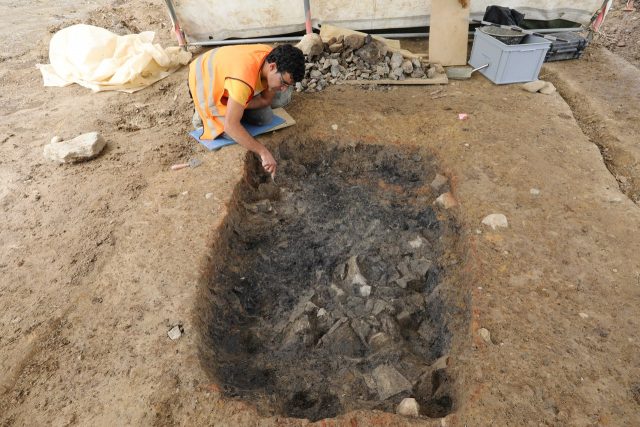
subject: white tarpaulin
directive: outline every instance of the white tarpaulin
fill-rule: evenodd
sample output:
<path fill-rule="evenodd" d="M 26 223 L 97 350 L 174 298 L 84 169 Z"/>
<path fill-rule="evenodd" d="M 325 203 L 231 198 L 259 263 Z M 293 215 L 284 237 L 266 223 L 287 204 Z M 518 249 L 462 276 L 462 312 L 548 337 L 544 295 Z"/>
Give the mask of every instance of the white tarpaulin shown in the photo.
<path fill-rule="evenodd" d="M 278 35 L 305 30 L 303 0 L 237 0 L 233 1 L 211 0 L 173 0 L 179 21 L 190 42 L 200 42 L 210 40 L 222 40 L 233 37 L 246 38 Z M 431 5 L 431 0 L 361 0 L 354 2 L 347 2 L 335 0 L 311 0 L 311 14 L 314 25 L 328 23 L 355 30 L 424 27 L 428 27 Z M 500 6 L 506 6 L 524 13 L 526 19 L 541 20 L 562 19 L 582 24 L 588 24 L 593 14 L 602 6 L 603 0 L 550 0 L 528 1 L 507 0 L 499 3 Z M 471 0 L 471 18 L 481 19 L 487 6 L 496 4 L 495 0 Z"/>
<path fill-rule="evenodd" d="M 171 74 L 182 65 L 186 65 L 191 57 L 191 53 L 182 50 L 178 47 L 163 48 L 159 45 L 152 43 L 155 33 L 150 31 L 137 34 L 119 36 L 105 29 L 88 25 L 79 24 L 62 29 L 52 37 L 49 48 L 50 65 L 37 64 L 43 76 L 45 86 L 65 86 L 75 83 L 96 91 L 117 90 L 131 93 L 144 88 Z"/>

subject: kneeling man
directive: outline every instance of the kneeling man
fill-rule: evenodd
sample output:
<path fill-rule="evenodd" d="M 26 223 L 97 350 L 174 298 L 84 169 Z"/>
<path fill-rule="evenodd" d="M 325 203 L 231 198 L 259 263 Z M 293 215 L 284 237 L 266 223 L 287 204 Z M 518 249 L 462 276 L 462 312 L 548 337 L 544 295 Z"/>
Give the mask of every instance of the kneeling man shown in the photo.
<path fill-rule="evenodd" d="M 273 117 L 271 104 L 276 92 L 282 92 L 303 79 L 305 70 L 304 55 L 299 49 L 287 44 L 274 47 L 259 44 L 227 46 L 208 51 L 190 64 L 189 77 L 189 87 L 197 115 L 202 122 L 203 132 L 201 139 L 214 139 L 223 133 L 244 147 L 260 156 L 262 165 L 267 172 L 274 175 L 276 171 L 276 162 L 269 150 L 248 133 L 240 123 L 241 119 L 253 124 L 260 125 L 270 123 Z"/>

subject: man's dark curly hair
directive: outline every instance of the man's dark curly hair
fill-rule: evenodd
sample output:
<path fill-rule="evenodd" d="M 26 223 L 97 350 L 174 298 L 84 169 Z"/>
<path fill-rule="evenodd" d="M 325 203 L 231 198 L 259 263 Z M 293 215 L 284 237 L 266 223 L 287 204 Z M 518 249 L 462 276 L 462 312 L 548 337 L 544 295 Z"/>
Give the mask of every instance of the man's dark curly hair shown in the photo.
<path fill-rule="evenodd" d="M 284 44 L 276 47 L 270 52 L 266 59 L 267 62 L 272 63 L 276 62 L 277 71 L 281 73 L 289 73 L 291 76 L 294 82 L 299 82 L 304 78 L 305 68 L 305 59 L 301 50 L 289 44 Z"/>

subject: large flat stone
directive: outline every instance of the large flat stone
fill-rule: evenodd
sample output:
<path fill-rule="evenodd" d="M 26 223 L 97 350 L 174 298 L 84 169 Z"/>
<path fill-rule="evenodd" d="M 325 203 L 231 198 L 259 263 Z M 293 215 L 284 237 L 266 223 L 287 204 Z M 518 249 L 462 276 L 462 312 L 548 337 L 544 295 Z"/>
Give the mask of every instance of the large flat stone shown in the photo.
<path fill-rule="evenodd" d="M 96 156 L 102 151 L 106 144 L 104 138 L 97 132 L 89 132 L 81 135 L 69 141 L 53 142 L 44 146 L 44 154 L 45 158 L 61 163 L 70 163 L 82 161 L 90 159 Z"/>
<path fill-rule="evenodd" d="M 388 398 L 404 391 L 411 390 L 412 386 L 410 382 L 399 372 L 392 366 L 387 365 L 380 365 L 373 370 L 373 375 L 380 400 L 385 400 Z"/>

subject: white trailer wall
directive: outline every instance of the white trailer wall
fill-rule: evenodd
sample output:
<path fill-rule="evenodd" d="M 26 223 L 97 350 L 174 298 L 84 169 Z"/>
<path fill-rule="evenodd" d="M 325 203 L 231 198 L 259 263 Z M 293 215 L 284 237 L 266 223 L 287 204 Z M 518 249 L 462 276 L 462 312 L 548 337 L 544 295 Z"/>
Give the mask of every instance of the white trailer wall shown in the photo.
<path fill-rule="evenodd" d="M 173 0 L 179 21 L 190 42 L 213 40 L 222 40 L 233 37 L 244 38 L 274 36 L 304 30 L 304 11 L 303 0 Z M 311 0 L 311 15 L 314 24 L 328 23 L 356 30 L 421 27 L 428 27 L 431 5 L 431 0 L 360 0 L 352 2 L 336 0 Z M 583 24 L 588 24 L 592 15 L 602 4 L 602 0 L 552 0 L 526 1 L 506 0 L 498 4 L 515 9 L 525 14 L 526 19 L 546 20 L 563 19 Z M 481 19 L 487 6 L 498 3 L 494 0 L 471 0 L 471 18 Z"/>

